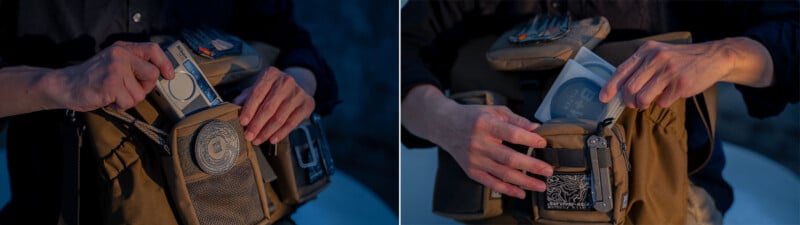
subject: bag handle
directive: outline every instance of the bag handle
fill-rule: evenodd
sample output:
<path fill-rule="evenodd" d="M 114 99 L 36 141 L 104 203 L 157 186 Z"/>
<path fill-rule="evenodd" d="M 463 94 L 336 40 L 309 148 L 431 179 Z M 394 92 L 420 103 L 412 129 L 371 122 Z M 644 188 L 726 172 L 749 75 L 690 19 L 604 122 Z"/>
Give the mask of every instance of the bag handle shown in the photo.
<path fill-rule="evenodd" d="M 700 163 L 694 166 L 690 160 L 688 167 L 689 169 L 689 175 L 695 174 L 708 164 L 713 153 L 715 141 L 715 126 L 717 118 L 717 90 L 716 86 L 712 86 L 701 93 L 692 97 L 692 101 L 702 121 L 709 140 L 707 147 L 702 149 L 705 156 L 705 159 L 701 161 L 696 161 Z"/>

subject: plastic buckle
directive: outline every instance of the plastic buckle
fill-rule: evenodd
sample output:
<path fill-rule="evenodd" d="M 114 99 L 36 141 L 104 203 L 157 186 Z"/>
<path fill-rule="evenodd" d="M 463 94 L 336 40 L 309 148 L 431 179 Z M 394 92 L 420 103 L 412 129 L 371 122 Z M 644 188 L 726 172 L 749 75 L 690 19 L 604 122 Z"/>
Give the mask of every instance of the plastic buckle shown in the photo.
<path fill-rule="evenodd" d="M 317 166 L 319 162 L 319 157 L 317 152 L 318 150 L 315 146 L 310 132 L 307 125 L 302 125 L 296 128 L 302 130 L 307 142 L 301 145 L 294 146 L 294 151 L 299 165 L 301 168 L 306 169 L 312 167 Z M 306 150 L 310 151 L 310 162 L 305 162 L 302 152 Z"/>

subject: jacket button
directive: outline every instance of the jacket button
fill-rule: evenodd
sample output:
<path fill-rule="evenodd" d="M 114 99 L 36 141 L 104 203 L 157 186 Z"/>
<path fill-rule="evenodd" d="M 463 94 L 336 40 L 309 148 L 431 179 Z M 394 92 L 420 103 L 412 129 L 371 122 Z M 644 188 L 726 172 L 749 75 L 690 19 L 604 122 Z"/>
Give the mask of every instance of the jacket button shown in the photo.
<path fill-rule="evenodd" d="M 137 12 L 138 13 L 133 14 L 132 19 L 134 23 L 137 23 L 141 21 L 141 17 L 142 17 L 141 13 Z"/>

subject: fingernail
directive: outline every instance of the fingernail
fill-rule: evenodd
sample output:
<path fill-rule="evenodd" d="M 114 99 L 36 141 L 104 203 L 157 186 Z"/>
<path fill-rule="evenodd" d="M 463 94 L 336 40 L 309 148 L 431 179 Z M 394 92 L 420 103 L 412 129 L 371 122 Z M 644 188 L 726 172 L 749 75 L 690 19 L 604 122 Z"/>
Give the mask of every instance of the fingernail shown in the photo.
<path fill-rule="evenodd" d="M 250 122 L 250 118 L 248 117 L 241 117 L 240 120 L 240 124 L 244 126 L 248 124 Z"/>
<path fill-rule="evenodd" d="M 599 97 L 600 101 L 604 103 L 606 103 L 605 99 L 607 99 L 607 94 L 603 91 L 601 90 Z"/>
<path fill-rule="evenodd" d="M 553 171 L 554 172 L 552 167 L 549 166 L 547 167 L 543 170 L 544 176 L 549 177 L 553 175 Z"/>
<path fill-rule="evenodd" d="M 541 186 L 538 188 L 539 193 L 540 192 L 546 192 L 547 186 L 546 188 L 546 184 Z"/>
<path fill-rule="evenodd" d="M 249 132 L 245 132 L 245 139 L 249 141 L 253 141 L 254 135 L 253 133 L 248 131 Z"/>
<path fill-rule="evenodd" d="M 520 199 L 524 199 L 525 197 L 525 192 L 520 190 L 518 191 L 516 191 L 515 196 L 516 197 Z"/>
<path fill-rule="evenodd" d="M 270 138 L 270 143 L 273 144 L 277 144 L 278 142 L 277 138 L 273 137 L 274 138 Z"/>

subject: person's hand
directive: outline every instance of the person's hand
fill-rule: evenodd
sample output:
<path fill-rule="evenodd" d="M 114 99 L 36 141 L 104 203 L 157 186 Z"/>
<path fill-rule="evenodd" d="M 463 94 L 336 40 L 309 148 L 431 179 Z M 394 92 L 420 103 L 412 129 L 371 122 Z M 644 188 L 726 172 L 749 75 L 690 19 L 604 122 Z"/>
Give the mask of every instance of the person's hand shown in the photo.
<path fill-rule="evenodd" d="M 679 45 L 648 41 L 643 45 L 628 59 L 619 66 L 611 80 L 603 88 L 600 95 L 601 102 L 608 102 L 618 91 L 622 91 L 623 101 L 627 107 L 645 109 L 654 101 L 661 107 L 666 108 L 680 98 L 686 98 L 699 94 L 719 81 L 725 81 L 749 86 L 760 87 L 769 85 L 772 80 L 772 65 L 771 58 L 765 48 L 759 43 L 747 38 L 733 38 L 697 44 Z"/>
<path fill-rule="evenodd" d="M 552 167 L 544 162 L 516 151 L 502 144 L 504 140 L 511 143 L 540 148 L 544 148 L 546 143 L 543 138 L 532 132 L 538 125 L 511 112 L 507 107 L 500 106 L 458 105 L 451 110 L 451 115 L 445 122 L 450 135 L 439 142 L 440 146 L 451 154 L 469 177 L 487 186 L 496 191 L 522 199 L 525 195 L 524 191 L 516 186 L 535 191 L 544 191 L 546 186 L 542 181 L 533 178 L 521 172 L 520 170 L 546 176 L 552 176 Z"/>
<path fill-rule="evenodd" d="M 461 105 L 443 97 L 425 98 L 424 90 L 414 89 L 405 99 L 403 103 L 403 124 L 410 131 L 437 144 L 450 153 L 470 178 L 498 192 L 519 198 L 525 198 L 525 193 L 521 188 L 534 191 L 544 191 L 546 187 L 544 182 L 525 174 L 519 170 L 545 176 L 552 176 L 553 171 L 552 166 L 542 161 L 518 152 L 502 144 L 503 141 L 543 149 L 546 145 L 546 141 L 541 137 L 533 132 L 539 125 L 513 113 L 507 108 L 503 106 Z M 427 86 L 430 91 L 431 87 L 435 93 L 442 94 L 434 87 Z M 424 109 L 433 109 L 429 113 Z"/>
<path fill-rule="evenodd" d="M 153 88 L 160 75 L 167 79 L 173 79 L 174 75 L 172 65 L 158 45 L 154 43 L 142 43 L 116 42 L 83 63 L 78 65 L 64 68 L 55 73 L 50 86 L 52 91 L 51 95 L 61 107 L 77 111 L 89 111 L 103 107 L 110 106 L 119 110 L 124 110 L 132 107 L 142 101 Z"/>
<path fill-rule="evenodd" d="M 259 145 L 267 140 L 274 144 L 285 138 L 302 120 L 309 117 L 316 106 L 312 96 L 314 87 L 305 88 L 298 84 L 295 77 L 309 77 L 313 78 L 313 74 L 309 75 L 310 71 L 302 69 L 288 70 L 287 71 L 297 71 L 298 74 L 289 75 L 274 67 L 270 67 L 262 73 L 254 85 L 245 90 L 232 102 L 243 107 L 240 116 L 240 123 L 245 127 L 245 139 Z"/>

